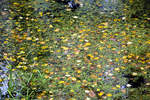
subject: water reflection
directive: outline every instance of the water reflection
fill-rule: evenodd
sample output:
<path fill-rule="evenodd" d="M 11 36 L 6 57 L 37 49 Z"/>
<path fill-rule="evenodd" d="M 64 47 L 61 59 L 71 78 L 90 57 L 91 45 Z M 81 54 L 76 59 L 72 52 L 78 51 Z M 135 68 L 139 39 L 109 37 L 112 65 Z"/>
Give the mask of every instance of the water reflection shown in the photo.
<path fill-rule="evenodd" d="M 119 11 L 119 7 L 121 7 L 118 5 L 121 5 L 121 0 L 81 0 L 84 5 L 84 8 L 88 10 L 92 8 L 94 9 L 92 10 L 99 10 L 101 12 L 106 12 L 104 13 L 108 12 L 109 13 L 113 11 L 117 11 L 115 10 Z"/>
<path fill-rule="evenodd" d="M 0 100 L 3 99 L 1 98 L 7 94 L 8 86 L 8 82 L 7 75 L 6 74 L 8 70 L 5 66 L 5 64 L 0 62 L 0 79 L 4 79 L 3 80 L 0 84 Z"/>

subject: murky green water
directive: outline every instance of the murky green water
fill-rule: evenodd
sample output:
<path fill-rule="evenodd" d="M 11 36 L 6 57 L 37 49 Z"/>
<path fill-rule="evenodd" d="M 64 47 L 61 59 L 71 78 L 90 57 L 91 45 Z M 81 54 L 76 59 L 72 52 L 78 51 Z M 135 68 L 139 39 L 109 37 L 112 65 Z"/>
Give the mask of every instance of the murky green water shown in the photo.
<path fill-rule="evenodd" d="M 86 12 L 94 13 L 96 17 L 99 14 L 103 14 L 107 16 L 116 16 L 116 12 L 120 13 L 122 12 L 118 9 L 121 9 L 121 3 L 119 1 L 115 0 L 114 1 L 108 0 L 110 1 L 106 0 L 101 2 L 97 0 L 81 0 L 82 4 L 83 2 L 83 7 L 76 9 L 76 11 L 74 12 L 72 12 L 72 14 L 76 13 L 80 16 L 81 15 L 86 15 L 87 17 L 88 13 Z M 11 13 L 11 10 L 8 8 L 12 6 L 6 3 L 9 3 L 8 2 L 2 3 L 0 4 L 4 6 L 1 6 L 1 14 L 0 19 L 1 23 L 3 26 L 1 29 L 1 33 L 8 32 L 10 32 L 15 26 L 12 24 L 19 21 L 21 22 L 21 27 L 23 27 L 23 31 L 27 31 L 30 30 L 30 26 L 27 26 L 23 15 L 24 15 L 23 12 L 21 12 L 22 16 L 17 13 Z M 56 9 L 51 9 L 52 7 L 46 2 L 42 0 L 33 0 L 35 1 L 27 2 L 27 6 L 29 3 L 32 7 L 33 11 L 33 13 L 31 9 L 31 12 L 30 12 L 33 18 L 37 16 L 35 15 L 38 14 L 40 12 L 48 12 L 48 10 L 56 10 L 54 11 L 50 11 L 55 14 L 51 14 L 50 17 L 54 18 L 56 17 L 59 18 L 60 14 L 55 12 L 56 11 L 61 13 L 66 10 L 64 7 L 64 6 L 59 7 Z M 2 95 L 6 95 L 7 87 L 8 89 L 7 81 L 6 79 L 6 82 L 2 83 L 3 86 L 0 88 L 2 93 Z M 3 79 L 4 76 L 7 80 L 6 72 L 7 74 L 7 70 L 5 69 L 5 65 L 1 64 L 3 65 L 0 66 L 2 73 L 0 73 L 0 74 Z M 51 21 L 48 20 L 50 20 L 48 16 L 43 16 L 42 15 L 41 20 L 46 23 Z M 0 38 L 1 44 L 2 44 L 5 39 L 5 36 L 0 36 L 1 40 Z M 14 16 L 17 18 L 11 19 L 9 20 L 8 16 Z M 109 83 L 110 81 L 109 77 L 107 81 L 107 79 L 104 79 L 102 80 L 107 82 L 105 83 Z M 3 49 L 4 50 L 6 49 L 4 48 L 0 48 L 1 49 L 1 53 L 3 53 Z M 114 69 L 107 69 L 106 73 L 107 75 L 107 71 L 110 71 Z M 115 84 L 115 80 L 113 82 L 112 84 Z M 125 93 L 124 98 L 126 97 L 126 94 Z M 27 14 L 25 10 L 24 12 L 26 14 Z M 102 17 L 101 17 L 99 18 L 104 18 Z M 90 26 L 90 21 L 89 24 Z M 92 15 L 91 17 L 93 17 Z M 31 22 L 30 24 L 32 24 Z M 39 25 L 38 27 L 40 27 Z M 4 47 L 4 45 L 2 46 Z M 123 86 L 122 88 L 124 88 Z M 89 16 L 90 18 L 90 15 Z"/>

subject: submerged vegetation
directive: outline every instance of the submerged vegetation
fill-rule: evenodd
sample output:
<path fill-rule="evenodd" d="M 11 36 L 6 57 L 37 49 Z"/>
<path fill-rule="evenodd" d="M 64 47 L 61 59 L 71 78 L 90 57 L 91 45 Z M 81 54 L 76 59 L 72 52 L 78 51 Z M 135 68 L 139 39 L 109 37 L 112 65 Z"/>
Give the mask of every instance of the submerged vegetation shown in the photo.
<path fill-rule="evenodd" d="M 82 1 L 83 6 L 73 10 L 68 5 L 64 5 L 54 0 L 10 0 L 7 6 L 1 7 L 0 26 L 0 43 L 0 57 L 1 62 L 5 64 L 8 71 L 6 72 L 7 77 L 0 76 L 0 82 L 1 84 L 8 79 L 8 87 L 7 92 L 4 96 L 1 89 L 0 93 L 1 99 L 10 100 L 32 100 L 36 99 L 47 100 L 150 100 L 150 33 L 149 25 L 150 17 L 146 12 L 139 16 L 140 18 L 136 17 L 129 19 L 128 13 L 129 5 L 126 6 L 120 2 L 109 3 L 102 0 L 96 0 L 92 2 L 89 0 Z M 0 75 L 3 69 L 0 66 Z"/>

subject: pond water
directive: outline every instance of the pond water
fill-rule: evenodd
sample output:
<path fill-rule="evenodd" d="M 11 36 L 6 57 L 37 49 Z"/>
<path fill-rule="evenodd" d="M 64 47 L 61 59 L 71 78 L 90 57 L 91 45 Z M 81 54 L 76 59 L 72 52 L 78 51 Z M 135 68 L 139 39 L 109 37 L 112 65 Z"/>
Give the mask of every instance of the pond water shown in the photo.
<path fill-rule="evenodd" d="M 81 0 L 81 1 L 83 4 L 83 8 L 81 8 L 83 10 L 89 10 L 95 6 L 96 6 L 100 13 L 103 14 L 112 14 L 116 11 L 117 12 L 119 8 L 118 9 L 118 5 L 120 5 L 120 4 L 119 0 L 104 0 L 100 2 L 97 2 L 97 0 Z M 9 94 L 7 93 L 8 85 L 8 80 L 7 73 L 8 75 L 8 70 L 5 66 L 7 65 L 2 62 L 0 64 L 0 78 L 5 79 L 5 81 L 1 82 L 0 91 L 1 89 L 0 95 L 0 99 L 3 99 L 2 96 L 3 95 Z M 12 23 L 7 21 L 9 13 L 8 12 L 9 7 L 8 9 L 9 5 L 10 6 L 7 1 L 8 0 L 1 0 L 2 2 L 0 4 L 0 8 L 1 6 L 0 10 L 3 14 L 4 15 L 0 16 L 1 18 L 1 22 L 5 24 L 5 29 L 2 29 L 1 32 L 4 31 L 8 31 L 12 28 L 9 26 L 7 26 L 7 23 Z M 114 82 L 111 84 L 116 84 L 116 80 L 112 81 L 110 77 L 107 77 L 108 73 L 113 72 L 114 68 L 113 70 L 111 67 L 106 66 L 106 71 L 103 73 L 107 76 L 104 76 L 103 81 L 106 81 L 106 84 L 111 82 Z M 39 5 L 34 6 L 38 9 L 42 7 L 44 8 L 48 7 L 48 4 L 44 3 L 43 3 Z M 0 40 L 2 44 L 5 39 L 5 38 L 0 36 L 1 39 Z M 123 98 L 126 98 L 127 94 L 125 94 L 124 93 Z M 126 85 L 125 83 L 121 88 L 125 88 L 125 84 Z M 3 48 L 0 48 L 1 50 L 1 54 Z M 41 0 L 37 0 L 37 1 L 42 2 Z M 120 91 L 116 91 L 116 93 L 118 92 Z M 89 7 L 90 5 L 91 7 L 91 8 Z M 117 76 L 120 77 L 122 76 Z M 80 7 L 79 9 L 80 11 Z M 46 18 L 45 20 L 47 20 Z"/>
<path fill-rule="evenodd" d="M 8 93 L 7 91 L 8 87 L 8 69 L 6 67 L 6 63 L 4 61 L 3 62 L 1 58 L 3 58 L 3 55 L 2 57 L 4 49 L 3 46 L 2 47 L 4 41 L 6 37 L 0 36 L 0 79 L 4 80 L 1 82 L 0 83 L 0 100 L 3 100 L 4 98 Z M 9 3 L 8 0 L 0 0 L 0 22 L 1 24 L 0 29 L 0 33 L 5 32 L 7 28 L 9 31 L 11 29 L 8 29 L 9 26 L 6 24 L 8 19 L 8 14 L 9 16 L 8 11 L 8 9 L 9 5 L 8 7 Z M 2 25 L 5 25 L 5 29 L 1 27 L 3 27 Z"/>
<path fill-rule="evenodd" d="M 8 80 L 7 75 L 8 69 L 6 68 L 4 63 L 0 62 L 0 79 L 1 79 L 5 80 L 1 82 L 0 85 L 0 100 L 2 100 L 2 97 L 6 95 L 7 94 L 8 84 Z"/>

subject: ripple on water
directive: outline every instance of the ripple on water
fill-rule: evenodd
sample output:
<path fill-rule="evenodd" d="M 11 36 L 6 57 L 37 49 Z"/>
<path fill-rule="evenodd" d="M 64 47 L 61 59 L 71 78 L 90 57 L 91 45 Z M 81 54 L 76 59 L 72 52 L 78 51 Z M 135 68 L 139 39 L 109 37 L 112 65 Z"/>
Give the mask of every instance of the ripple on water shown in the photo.
<path fill-rule="evenodd" d="M 5 80 L 1 82 L 0 85 L 0 100 L 1 100 L 3 95 L 4 97 L 7 93 L 8 87 L 8 81 L 6 73 L 7 73 L 8 70 L 5 66 L 4 68 L 5 64 L 4 63 L 0 63 L 0 78 Z"/>

